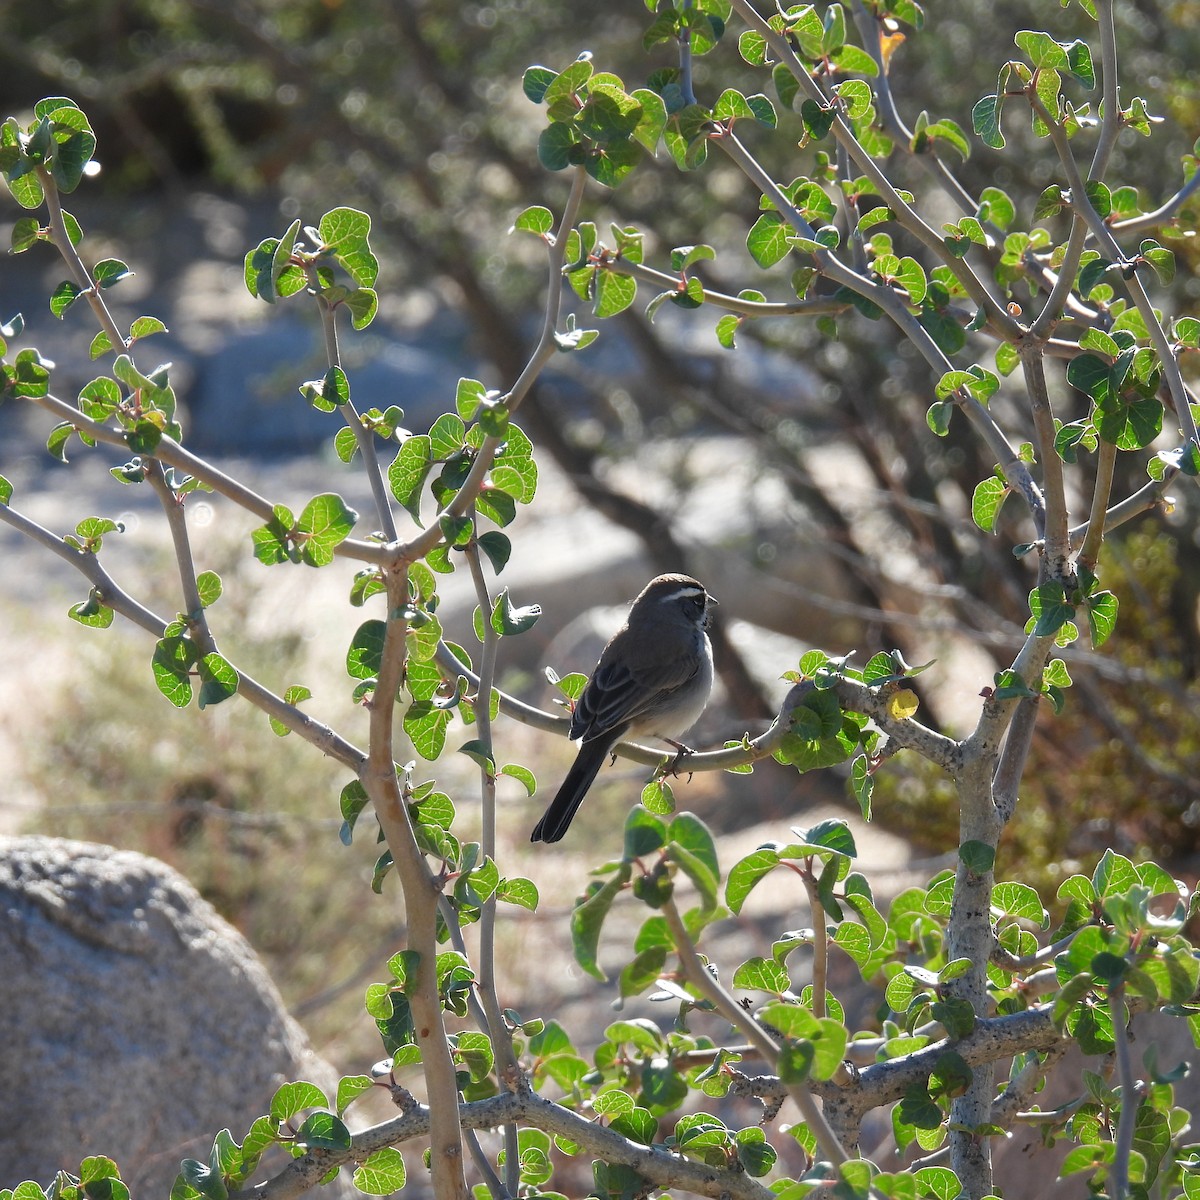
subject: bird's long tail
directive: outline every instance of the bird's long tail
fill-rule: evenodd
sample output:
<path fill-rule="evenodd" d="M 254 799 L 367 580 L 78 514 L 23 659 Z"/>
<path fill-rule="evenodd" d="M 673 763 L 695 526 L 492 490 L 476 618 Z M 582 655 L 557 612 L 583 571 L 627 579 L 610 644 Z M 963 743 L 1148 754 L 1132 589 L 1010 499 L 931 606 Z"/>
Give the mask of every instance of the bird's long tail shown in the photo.
<path fill-rule="evenodd" d="M 614 744 L 619 738 L 619 733 L 617 737 L 607 736 L 584 741 L 576 758 L 553 800 L 532 832 L 531 842 L 555 843 L 565 835 L 574 816 Z"/>

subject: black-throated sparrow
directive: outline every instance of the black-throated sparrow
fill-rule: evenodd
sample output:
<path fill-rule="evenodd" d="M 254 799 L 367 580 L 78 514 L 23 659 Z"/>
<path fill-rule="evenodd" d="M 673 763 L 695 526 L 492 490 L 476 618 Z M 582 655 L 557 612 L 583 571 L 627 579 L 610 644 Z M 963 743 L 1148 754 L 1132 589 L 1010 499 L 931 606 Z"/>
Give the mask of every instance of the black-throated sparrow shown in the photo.
<path fill-rule="evenodd" d="M 697 720 L 708 699 L 713 680 L 712 648 L 705 630 L 710 605 L 717 603 L 695 579 L 681 574 L 663 574 L 652 580 L 634 600 L 625 623 L 606 645 L 594 671 L 574 709 L 569 736 L 582 742 L 576 760 L 531 836 L 531 842 L 560 841 L 609 752 L 627 735 L 651 735 L 684 750 L 677 739 Z"/>

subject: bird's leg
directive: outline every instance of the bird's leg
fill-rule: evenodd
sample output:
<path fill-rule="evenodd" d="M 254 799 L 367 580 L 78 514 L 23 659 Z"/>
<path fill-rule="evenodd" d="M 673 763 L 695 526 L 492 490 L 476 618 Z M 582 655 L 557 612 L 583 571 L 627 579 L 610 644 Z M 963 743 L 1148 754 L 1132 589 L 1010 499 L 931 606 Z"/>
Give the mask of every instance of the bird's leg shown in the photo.
<path fill-rule="evenodd" d="M 659 773 L 659 778 L 674 777 L 679 777 L 679 767 L 684 760 L 696 752 L 685 744 L 674 739 L 664 738 L 663 741 L 675 748 L 676 752 L 672 759 Z M 689 783 L 693 773 L 689 772 Z"/>

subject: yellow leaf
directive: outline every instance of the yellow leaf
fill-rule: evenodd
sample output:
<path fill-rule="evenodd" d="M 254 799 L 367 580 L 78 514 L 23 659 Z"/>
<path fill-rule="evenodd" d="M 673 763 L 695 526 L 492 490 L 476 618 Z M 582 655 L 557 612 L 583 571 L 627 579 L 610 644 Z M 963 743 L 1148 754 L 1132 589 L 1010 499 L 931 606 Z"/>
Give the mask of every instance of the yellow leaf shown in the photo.
<path fill-rule="evenodd" d="M 918 697 L 911 689 L 900 689 L 888 698 L 887 705 L 889 715 L 896 719 L 904 719 L 912 717 L 917 711 L 919 706 Z"/>
<path fill-rule="evenodd" d="M 885 74 L 890 64 L 890 60 L 893 54 L 906 39 L 904 33 L 899 31 L 899 26 L 890 20 L 885 22 L 880 32 L 880 48 Z"/>

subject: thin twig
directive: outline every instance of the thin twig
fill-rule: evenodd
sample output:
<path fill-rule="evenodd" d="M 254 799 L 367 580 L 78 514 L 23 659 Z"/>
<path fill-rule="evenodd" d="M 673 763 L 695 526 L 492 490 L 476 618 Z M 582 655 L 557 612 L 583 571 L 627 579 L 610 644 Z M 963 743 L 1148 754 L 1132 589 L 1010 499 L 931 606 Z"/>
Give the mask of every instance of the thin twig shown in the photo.
<path fill-rule="evenodd" d="M 669 898 L 663 906 L 662 912 L 671 931 L 675 948 L 687 979 L 763 1056 L 768 1063 L 777 1066 L 782 1049 L 754 1017 L 737 1003 L 702 962 L 673 899 Z M 803 1084 L 788 1084 L 787 1090 L 813 1134 L 822 1153 L 828 1160 L 836 1164 L 847 1161 L 849 1156 L 825 1118 L 809 1087 Z"/>
<path fill-rule="evenodd" d="M 1117 452 L 1116 445 L 1101 439 L 1098 449 L 1096 475 L 1088 524 L 1088 530 L 1078 555 L 1080 563 L 1093 569 L 1099 560 L 1100 550 L 1106 530 L 1106 516 L 1113 483 Z"/>
<path fill-rule="evenodd" d="M 495 765 L 490 713 L 499 639 L 491 623 L 492 604 L 483 570 L 478 544 L 473 537 L 465 551 L 481 615 L 484 637 L 479 680 L 474 709 L 477 736 L 486 753 L 488 765 L 480 767 L 482 849 L 485 856 L 495 861 L 497 816 Z M 479 992 L 486 1013 L 501 1086 L 515 1092 L 521 1084 L 522 1078 L 508 1026 L 503 1017 L 497 991 L 495 944 L 497 899 L 493 891 L 483 903 L 480 917 L 479 961 L 477 974 Z M 510 1195 L 516 1195 L 520 1185 L 520 1167 L 516 1124 L 504 1125 L 505 1155 L 505 1185 Z"/>
<path fill-rule="evenodd" d="M 1112 1167 L 1109 1176 L 1112 1187 L 1113 1200 L 1123 1200 L 1128 1193 L 1130 1160 L 1140 1103 L 1132 1063 L 1127 1025 L 1129 1019 L 1125 1001 L 1125 983 L 1121 980 L 1110 987 L 1110 1010 L 1116 1051 L 1117 1071 L 1120 1085 L 1121 1105 Z"/>
<path fill-rule="evenodd" d="M 388 542 L 395 542 L 399 537 L 391 500 L 379 461 L 374 432 L 365 426 L 351 398 L 339 407 L 339 413 L 354 435 L 374 500 L 381 531 Z M 318 291 L 317 300 L 324 336 L 328 367 L 342 369 L 336 322 L 337 311 Z M 309 268 L 310 278 L 315 275 L 315 266 Z"/>

